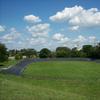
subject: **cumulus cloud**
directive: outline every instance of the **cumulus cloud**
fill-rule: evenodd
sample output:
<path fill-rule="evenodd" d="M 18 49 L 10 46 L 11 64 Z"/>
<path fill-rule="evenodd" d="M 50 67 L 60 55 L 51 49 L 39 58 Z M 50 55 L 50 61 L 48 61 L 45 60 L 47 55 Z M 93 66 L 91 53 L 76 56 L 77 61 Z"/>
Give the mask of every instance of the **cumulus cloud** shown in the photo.
<path fill-rule="evenodd" d="M 40 37 L 36 38 L 31 38 L 28 40 L 30 45 L 36 45 L 34 46 L 41 45 L 42 45 L 46 43 L 47 41 L 47 39 L 45 38 Z"/>
<path fill-rule="evenodd" d="M 8 40 L 8 42 L 11 41 L 15 40 L 16 39 L 20 36 L 20 33 L 16 31 L 16 29 L 15 28 L 11 28 L 10 31 L 10 33 L 6 34 L 3 36 L 2 35 L 2 40 L 7 42 Z"/>
<path fill-rule="evenodd" d="M 75 38 L 69 38 L 60 33 L 57 33 L 53 35 L 52 39 L 56 41 L 55 42 L 59 43 L 60 46 L 64 46 L 73 47 L 73 45 L 76 47 L 78 47 L 78 45 L 80 49 L 81 47 L 81 46 L 87 42 L 87 38 L 81 35 L 80 35 Z"/>
<path fill-rule="evenodd" d="M 86 44 L 87 40 L 87 38 L 81 35 L 78 35 L 80 36 L 76 36 L 78 37 L 72 40 L 72 44 L 73 44 L 75 48 L 76 46 L 79 51 L 82 47 L 82 45 Z"/>
<path fill-rule="evenodd" d="M 50 24 L 46 23 L 42 24 L 37 24 L 32 26 L 28 26 L 27 28 L 28 32 L 30 32 L 34 38 L 37 37 L 47 37 L 48 35 L 48 33 L 50 29 Z"/>
<path fill-rule="evenodd" d="M 79 26 L 72 26 L 70 29 L 70 30 L 75 31 L 77 31 L 79 28 Z"/>
<path fill-rule="evenodd" d="M 55 44 L 56 42 L 60 44 L 62 44 L 60 46 L 68 46 L 68 47 L 73 47 L 74 46 L 74 47 L 77 47 L 80 50 L 81 49 L 82 45 L 85 45 L 85 44 L 91 44 L 91 45 L 95 45 L 97 43 L 97 40 L 95 36 L 83 36 L 83 35 L 79 35 L 76 38 L 69 38 L 65 36 L 64 34 L 61 34 L 61 33 L 56 33 L 56 34 L 54 34 L 52 38 L 54 41 Z M 59 46 L 59 45 L 58 46 Z"/>
<path fill-rule="evenodd" d="M 96 44 L 97 41 L 95 36 L 89 36 L 88 39 L 90 43 L 95 44 Z"/>
<path fill-rule="evenodd" d="M 60 33 L 56 33 L 53 35 L 53 39 L 59 41 L 63 39 L 64 37 L 64 35 Z"/>
<path fill-rule="evenodd" d="M 55 15 L 51 16 L 50 15 L 50 20 L 58 22 L 66 22 L 74 27 L 71 28 L 75 30 L 76 30 L 80 27 L 85 27 L 96 26 L 100 26 L 100 12 L 97 8 L 85 9 L 83 7 L 79 6 L 76 6 L 68 8 L 67 7 L 62 11 L 57 12 Z"/>
<path fill-rule="evenodd" d="M 67 43 L 70 39 L 69 38 L 64 36 L 63 34 L 59 33 L 55 33 L 52 38 L 54 40 L 58 42 L 59 43 L 66 44 L 64 43 L 68 44 Z"/>
<path fill-rule="evenodd" d="M 87 40 L 84 36 L 80 35 L 75 39 L 73 40 L 75 44 L 76 43 L 82 43 L 86 41 Z"/>
<path fill-rule="evenodd" d="M 30 15 L 26 15 L 25 17 L 24 15 L 24 20 L 30 23 L 37 23 L 42 21 L 39 17 L 39 16 Z"/>
<path fill-rule="evenodd" d="M 0 32 L 4 32 L 5 30 L 4 26 L 0 25 Z"/>

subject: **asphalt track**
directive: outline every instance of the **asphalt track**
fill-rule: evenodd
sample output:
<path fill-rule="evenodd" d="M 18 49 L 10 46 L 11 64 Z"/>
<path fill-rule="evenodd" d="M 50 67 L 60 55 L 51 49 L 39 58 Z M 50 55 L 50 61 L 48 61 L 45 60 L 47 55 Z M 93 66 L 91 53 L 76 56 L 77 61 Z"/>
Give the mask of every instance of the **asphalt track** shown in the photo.
<path fill-rule="evenodd" d="M 48 61 L 50 59 L 26 59 L 22 60 L 18 63 L 15 65 L 11 66 L 11 67 L 6 69 L 2 69 L 0 72 L 3 73 L 8 74 L 21 75 L 22 72 L 27 66 L 28 65 L 34 62 L 34 63 L 37 62 Z"/>
<path fill-rule="evenodd" d="M 20 62 L 15 65 L 10 67 L 11 68 L 5 69 L 0 71 L 2 73 L 12 74 L 17 75 L 21 75 L 21 74 L 23 71 L 27 66 L 28 65 L 34 62 L 35 64 L 35 62 L 39 62 L 52 61 L 91 61 L 91 59 L 85 58 L 80 58 L 82 59 L 78 58 L 50 58 L 52 59 L 48 58 L 46 59 L 42 59 L 36 58 L 38 59 L 24 59 L 20 61 Z"/>

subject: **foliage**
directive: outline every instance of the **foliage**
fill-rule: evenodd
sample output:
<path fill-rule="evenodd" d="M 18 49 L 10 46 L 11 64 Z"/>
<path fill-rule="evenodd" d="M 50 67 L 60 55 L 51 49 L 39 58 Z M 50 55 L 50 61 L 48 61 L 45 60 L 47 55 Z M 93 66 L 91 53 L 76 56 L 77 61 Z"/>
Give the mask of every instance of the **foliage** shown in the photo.
<path fill-rule="evenodd" d="M 6 60 L 8 61 L 0 62 L 1 67 L 0 65 L 0 68 L 5 68 L 16 64 L 17 62 L 18 64 L 18 60 Z"/>
<path fill-rule="evenodd" d="M 28 58 L 33 58 L 37 56 L 37 51 L 34 49 L 22 49 L 21 51 L 23 55 L 27 57 Z"/>
<path fill-rule="evenodd" d="M 91 45 L 84 45 L 82 48 L 82 50 L 85 54 L 86 52 L 86 57 L 91 57 L 91 55 L 93 51 L 93 46 Z"/>
<path fill-rule="evenodd" d="M 70 57 L 70 53 L 71 53 L 70 49 L 66 47 L 60 47 L 56 48 L 56 57 Z"/>
<path fill-rule="evenodd" d="M 20 52 L 21 51 L 13 49 L 8 51 L 9 52 L 9 56 L 14 56 Z"/>
<path fill-rule="evenodd" d="M 23 58 L 21 53 L 17 54 L 15 56 L 16 61 L 17 60 L 19 60 Z"/>
<path fill-rule="evenodd" d="M 80 53 L 77 49 L 76 47 L 74 48 L 72 48 L 71 53 L 71 57 L 80 57 Z"/>
<path fill-rule="evenodd" d="M 34 49 L 22 49 L 20 50 L 9 50 L 9 56 L 14 56 L 18 54 L 19 56 L 19 53 L 23 55 L 21 56 L 26 56 L 28 58 L 32 58 L 37 57 L 37 51 Z"/>
<path fill-rule="evenodd" d="M 24 56 L 28 58 L 38 58 L 36 57 L 45 58 L 56 58 L 54 57 L 61 58 L 74 57 L 78 58 L 77 57 L 85 58 L 100 59 L 100 43 L 98 43 L 98 44 L 94 46 L 90 45 L 82 45 L 84 46 L 80 49 L 82 50 L 78 50 L 76 47 L 71 49 L 67 47 L 57 47 L 56 50 L 51 52 L 48 48 L 44 48 L 38 52 L 34 49 L 26 49 L 16 50 L 12 49 L 14 50 L 9 50 L 8 52 L 9 56 L 17 56 L 14 58 L 21 59 L 20 56 L 20 55 Z M 0 61 L 4 61 L 7 60 L 8 56 L 7 54 L 7 50 L 4 44 L 0 44 Z"/>
<path fill-rule="evenodd" d="M 82 50 L 86 55 L 86 57 L 91 58 L 100 59 L 100 43 L 97 44 L 97 45 L 93 47 L 92 45 L 84 45 L 82 49 Z"/>
<path fill-rule="evenodd" d="M 0 42 L 0 62 L 4 62 L 4 61 L 8 60 L 8 56 L 7 49 L 4 44 L 1 44 Z"/>
<path fill-rule="evenodd" d="M 51 57 L 51 51 L 49 49 L 45 48 L 44 48 L 40 50 L 39 55 L 40 58 L 47 58 Z"/>

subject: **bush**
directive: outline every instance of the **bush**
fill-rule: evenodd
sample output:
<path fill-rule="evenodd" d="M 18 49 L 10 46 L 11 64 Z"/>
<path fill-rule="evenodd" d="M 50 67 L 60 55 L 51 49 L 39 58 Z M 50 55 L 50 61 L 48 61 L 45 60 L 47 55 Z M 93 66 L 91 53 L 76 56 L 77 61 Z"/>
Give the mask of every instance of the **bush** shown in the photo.
<path fill-rule="evenodd" d="M 23 54 L 16 54 L 15 57 L 16 60 L 19 60 L 23 58 L 22 55 Z"/>

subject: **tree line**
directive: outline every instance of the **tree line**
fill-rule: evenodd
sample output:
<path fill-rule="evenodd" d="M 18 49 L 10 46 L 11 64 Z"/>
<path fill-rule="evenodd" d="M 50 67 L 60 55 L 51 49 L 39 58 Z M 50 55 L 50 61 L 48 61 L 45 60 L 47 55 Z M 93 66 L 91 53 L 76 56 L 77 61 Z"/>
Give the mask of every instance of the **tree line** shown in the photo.
<path fill-rule="evenodd" d="M 8 57 L 10 57 L 14 56 L 16 60 L 17 59 L 18 60 L 24 58 L 22 57 L 31 58 L 66 58 L 70 57 L 75 58 L 75 57 L 84 58 L 99 59 L 100 59 L 100 43 L 98 43 L 98 44 L 94 46 L 90 45 L 83 45 L 83 47 L 79 50 L 75 47 L 71 49 L 67 47 L 57 47 L 55 51 L 52 51 L 47 48 L 44 48 L 39 51 L 37 51 L 34 49 L 28 49 L 14 50 L 16 49 L 11 50 L 7 50 L 6 46 L 4 44 L 0 43 L 0 62 L 2 62 L 8 60 Z"/>

